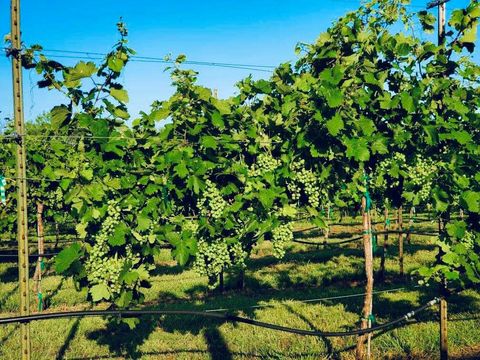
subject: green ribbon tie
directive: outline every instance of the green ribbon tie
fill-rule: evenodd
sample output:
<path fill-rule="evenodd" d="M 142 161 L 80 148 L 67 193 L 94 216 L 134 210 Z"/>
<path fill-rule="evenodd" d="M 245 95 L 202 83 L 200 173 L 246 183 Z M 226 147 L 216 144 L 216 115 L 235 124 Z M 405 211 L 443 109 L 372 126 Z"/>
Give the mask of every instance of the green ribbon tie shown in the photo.
<path fill-rule="evenodd" d="M 385 222 L 385 224 L 388 228 L 389 225 L 390 227 L 391 221 L 388 217 Z"/>
<path fill-rule="evenodd" d="M 375 316 L 372 314 L 370 314 L 367 319 L 367 320 L 371 321 L 371 324 L 374 324 L 376 321 Z"/>
<path fill-rule="evenodd" d="M 45 264 L 43 258 L 42 258 L 40 262 L 40 268 L 42 271 L 45 270 Z"/>
<path fill-rule="evenodd" d="M 368 188 L 365 192 L 366 204 L 366 211 L 370 211 L 372 206 L 372 200 L 370 196 L 370 194 L 368 190 Z"/>
<path fill-rule="evenodd" d="M 2 204 L 6 204 L 6 190 L 5 192 L 6 181 L 5 177 L 2 175 L 0 175 L 0 201 Z"/>
<path fill-rule="evenodd" d="M 42 311 L 43 309 L 43 295 L 40 291 L 38 294 L 38 311 Z"/>

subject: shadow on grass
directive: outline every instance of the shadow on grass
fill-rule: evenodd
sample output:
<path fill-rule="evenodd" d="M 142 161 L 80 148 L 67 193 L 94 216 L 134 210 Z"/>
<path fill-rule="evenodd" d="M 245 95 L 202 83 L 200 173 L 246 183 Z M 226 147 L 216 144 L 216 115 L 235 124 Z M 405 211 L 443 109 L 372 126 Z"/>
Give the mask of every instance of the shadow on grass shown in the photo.
<path fill-rule="evenodd" d="M 11 330 L 5 335 L 0 339 L 0 348 L 13 334 L 19 327 L 18 323 L 17 325 L 16 323 Z"/>
<path fill-rule="evenodd" d="M 237 356 L 252 358 L 296 358 L 308 356 L 325 356 L 332 359 L 339 359 L 343 353 L 353 350 L 354 346 L 344 347 L 335 349 L 329 339 L 323 339 L 327 351 L 315 351 L 299 354 L 284 354 L 278 353 L 267 356 L 255 354 L 232 352 L 219 326 L 226 322 L 222 320 L 192 316 L 177 316 L 173 315 L 159 318 L 149 317 L 142 317 L 137 327 L 133 329 L 116 321 L 109 322 L 104 330 L 95 331 L 86 336 L 102 345 L 107 345 L 111 353 L 131 359 L 138 359 L 148 355 L 156 355 L 205 354 L 214 359 L 231 359 Z M 241 314 L 253 320 L 259 307 L 284 306 L 288 311 L 301 319 L 313 330 L 318 330 L 313 322 L 288 304 L 264 304 L 273 301 L 280 302 L 293 299 L 301 300 L 316 297 L 346 295 L 346 288 L 314 288 L 299 292 L 295 289 L 291 289 L 261 294 L 250 289 L 243 291 L 228 290 L 222 294 L 206 294 L 205 286 L 197 285 L 187 291 L 194 300 L 188 302 L 183 298 L 176 298 L 175 302 L 149 306 L 148 309 L 169 309 L 202 311 L 220 308 L 219 312 L 235 315 Z M 180 334 L 201 335 L 206 343 L 208 351 L 192 349 L 181 349 L 169 351 L 143 352 L 139 349 L 157 327 L 171 334 Z M 374 313 L 385 322 L 400 317 L 417 306 L 430 300 L 437 294 L 435 289 L 422 288 L 412 299 L 405 293 L 406 298 L 393 299 L 388 296 L 379 295 L 374 297 Z M 355 297 L 321 301 L 326 306 L 343 305 L 346 311 L 360 314 L 364 297 Z M 462 294 L 453 300 L 449 312 L 453 315 L 463 311 L 478 301 L 478 296 Z M 416 316 L 416 322 L 438 321 L 437 308 L 431 308 Z M 359 324 L 352 324 L 338 331 L 347 331 L 357 328 Z M 412 353 L 413 349 L 405 347 L 401 355 Z M 166 292 L 164 298 L 175 299 L 175 294 Z M 393 328 L 374 334 L 373 339 L 393 329 Z M 199 298 L 204 299 L 208 296 L 208 302 L 198 302 Z M 360 293 L 350 289 L 349 293 Z"/>
<path fill-rule="evenodd" d="M 47 309 L 50 307 L 52 300 L 59 292 L 62 287 L 64 283 L 64 279 L 66 279 L 62 277 L 55 289 L 50 292 L 46 292 L 44 299 L 44 308 Z"/>
<path fill-rule="evenodd" d="M 0 275 L 0 282 L 6 283 L 7 282 L 18 282 L 18 268 L 16 263 L 8 263 L 12 266 L 8 266 Z M 35 272 L 36 262 L 36 261 L 31 262 L 33 261 L 30 258 L 29 277 L 32 278 Z"/>
<path fill-rule="evenodd" d="M 68 333 L 64 343 L 59 350 L 56 357 L 56 360 L 60 360 L 64 359 L 65 354 L 68 349 L 70 345 L 70 344 L 76 335 L 78 331 L 79 325 L 81 319 L 77 318 L 70 329 Z"/>
<path fill-rule="evenodd" d="M 315 239 L 322 238 L 321 240 L 326 240 L 324 237 L 324 231 L 317 229 L 314 230 L 310 229 L 306 229 L 304 230 L 300 230 L 294 231 L 294 239 Z M 333 232 L 329 234 L 329 240 L 341 239 L 345 239 L 353 237 L 362 233 L 360 232 Z"/>
<path fill-rule="evenodd" d="M 120 356 L 124 356 L 129 359 L 140 359 L 142 355 L 139 348 L 148 338 L 157 326 L 158 320 L 150 316 L 140 317 L 140 320 L 135 328 L 131 329 L 127 324 L 116 318 L 110 318 L 105 329 L 94 331 L 87 335 L 88 339 L 94 340 L 99 344 L 108 346 L 110 353 Z"/>
<path fill-rule="evenodd" d="M 328 261 L 335 257 L 342 255 L 354 257 L 363 257 L 363 251 L 359 249 L 355 249 L 344 247 L 337 247 L 339 248 L 327 249 L 322 249 L 315 251 L 308 251 L 308 250 L 292 252 L 287 252 L 285 256 L 280 260 L 272 255 L 266 255 L 259 258 L 251 258 L 247 260 L 247 268 L 249 271 L 253 271 L 264 268 L 268 266 L 284 263 L 305 263 L 312 262 L 323 263 Z"/>
<path fill-rule="evenodd" d="M 294 353 L 290 355 L 280 355 L 282 356 L 271 354 L 265 355 L 248 352 L 231 352 L 230 355 L 236 357 L 250 359 L 269 360 L 274 359 L 278 360 L 283 359 L 298 359 L 306 357 L 321 357 L 325 356 L 325 353 L 315 352 Z M 188 349 L 177 349 L 179 350 L 161 351 L 151 351 L 141 352 L 142 356 L 160 356 L 165 357 L 172 360 L 175 356 L 179 356 L 183 354 L 212 356 L 211 355 L 210 351 L 206 350 Z M 88 357 L 78 358 L 68 358 L 71 360 L 89 360 L 92 358 Z M 111 359 L 111 356 L 108 355 L 104 356 L 98 356 L 94 359 Z"/>
<path fill-rule="evenodd" d="M 324 343 L 326 347 L 327 354 L 329 355 L 329 359 L 336 360 L 340 360 L 341 358 L 339 353 L 333 349 L 332 343 L 329 338 L 325 337 L 320 337 L 320 338 Z M 319 329 L 307 318 L 294 309 L 289 305 L 284 305 L 285 308 L 291 313 L 299 318 L 303 321 L 313 330 L 318 331 L 322 331 Z"/>
<path fill-rule="evenodd" d="M 157 265 L 155 269 L 152 272 L 152 276 L 171 275 L 176 275 L 182 273 L 185 269 L 186 268 L 179 265 Z"/>
<path fill-rule="evenodd" d="M 2 309 L 10 296 L 11 296 L 16 292 L 18 291 L 18 283 L 17 283 L 14 288 L 7 292 L 3 294 L 2 293 L 2 297 L 0 300 L 0 309 Z"/>

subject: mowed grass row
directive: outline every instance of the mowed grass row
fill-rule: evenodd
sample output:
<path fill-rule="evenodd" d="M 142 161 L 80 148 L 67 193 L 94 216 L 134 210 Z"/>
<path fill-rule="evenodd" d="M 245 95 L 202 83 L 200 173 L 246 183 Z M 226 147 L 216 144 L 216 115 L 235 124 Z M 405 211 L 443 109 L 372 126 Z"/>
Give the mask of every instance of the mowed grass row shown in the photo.
<path fill-rule="evenodd" d="M 277 260 L 271 254 L 270 244 L 266 242 L 258 246 L 248 264 L 244 290 L 234 290 L 235 276 L 227 277 L 233 287 L 222 293 L 209 292 L 206 279 L 198 276 L 191 270 L 178 267 L 171 259 L 168 251 L 164 251 L 157 260 L 158 266 L 153 278 L 152 287 L 146 291 L 146 307 L 161 309 L 186 309 L 199 310 L 228 309 L 230 313 L 276 324 L 313 330 L 347 331 L 357 327 L 363 301 L 363 296 L 307 302 L 299 301 L 364 293 L 362 242 L 345 245 L 340 248 L 318 248 L 314 246 L 294 244 L 283 260 Z M 289 359 L 354 358 L 355 337 L 325 339 L 295 335 L 239 324 L 235 324 L 197 317 L 166 316 L 142 318 L 139 326 L 132 331 L 101 318 L 65 319 L 31 323 L 33 359 L 89 359 L 93 358 L 118 359 L 130 358 L 153 359 Z M 438 309 L 431 308 L 403 327 L 375 335 L 371 349 L 376 358 L 407 358 L 438 359 Z M 382 292 L 374 295 L 374 314 L 379 322 L 389 321 L 428 301 L 436 295 L 434 288 L 416 287 L 415 281 L 402 281 L 397 277 L 398 267 L 396 236 L 389 235 L 390 246 L 386 264 L 386 281 L 375 285 L 375 290 L 402 289 L 390 292 Z M 452 354 L 459 359 L 480 356 L 480 293 L 470 290 L 452 297 L 449 307 L 449 343 Z M 49 311 L 65 311 L 91 308 L 83 292 L 76 292 L 71 279 L 64 279 L 49 272 L 42 283 Z M 2 317 L 18 313 L 18 293 L 16 268 L 14 263 L 0 264 L 0 309 Z M 421 265 L 428 265 L 433 261 L 437 250 L 433 244 L 433 238 L 413 236 L 411 246 L 406 245 L 405 268 L 407 274 Z M 19 331 L 17 325 L 0 326 L 0 359 L 19 359 Z M 332 235 L 358 233 L 360 229 L 350 226 L 337 226 L 332 229 Z M 298 233 L 310 241 L 317 241 L 316 232 Z M 433 230 L 436 224 L 428 222 L 420 224 L 423 230 Z M 378 271 L 380 259 L 376 257 L 374 266 Z M 299 224 L 299 229 L 304 228 L 309 224 Z M 37 309 L 32 299 L 32 312 Z"/>

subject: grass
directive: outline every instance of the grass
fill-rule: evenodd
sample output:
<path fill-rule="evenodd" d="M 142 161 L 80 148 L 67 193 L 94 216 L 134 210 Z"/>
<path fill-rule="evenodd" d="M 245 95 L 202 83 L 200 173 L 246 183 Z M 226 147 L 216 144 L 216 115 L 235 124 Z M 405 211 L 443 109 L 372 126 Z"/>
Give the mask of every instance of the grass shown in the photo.
<path fill-rule="evenodd" d="M 361 242 L 344 245 L 340 248 L 318 248 L 314 246 L 294 244 L 283 260 L 277 260 L 272 256 L 269 242 L 260 244 L 249 261 L 244 290 L 227 289 L 222 293 L 208 292 L 206 279 L 199 277 L 190 269 L 183 270 L 172 261 L 168 251 L 163 251 L 157 260 L 158 265 L 150 289 L 145 293 L 147 308 L 209 310 L 222 308 L 234 314 L 287 326 L 313 330 L 347 331 L 357 327 L 363 302 L 362 296 L 306 302 L 298 301 L 363 293 L 364 289 Z M 95 318 L 51 320 L 31 323 L 32 351 L 33 359 L 264 359 L 354 359 L 355 338 L 328 338 L 305 337 L 244 325 L 193 317 L 168 316 L 158 318 L 144 317 L 136 329 L 130 330 L 107 319 Z M 407 325 L 373 336 L 372 349 L 374 358 L 393 359 L 437 359 L 439 351 L 438 309 L 430 308 Z M 390 247 L 386 265 L 386 277 L 384 283 L 375 283 L 375 290 L 404 288 L 398 291 L 377 293 L 374 297 L 374 313 L 379 322 L 389 321 L 426 302 L 436 295 L 434 288 L 417 287 L 413 279 L 399 280 L 397 252 L 395 244 Z M 470 290 L 452 297 L 449 304 L 449 346 L 454 359 L 480 358 L 480 293 Z M 76 292 L 71 279 L 63 279 L 49 271 L 42 283 L 48 306 L 47 311 L 56 311 L 91 308 L 91 304 L 85 301 L 85 292 Z M 2 318 L 18 312 L 18 293 L 16 267 L 14 263 L 1 263 L 0 268 L 0 310 Z M 420 265 L 427 265 L 433 261 L 436 251 L 432 238 L 413 236 L 411 245 L 406 245 L 405 268 L 408 274 Z M 20 334 L 17 325 L 0 326 L 0 359 L 18 359 Z M 334 226 L 332 234 L 359 233 L 356 226 Z M 315 241 L 317 233 L 301 233 L 304 238 Z M 435 224 L 421 223 L 422 230 L 434 230 Z M 308 228 L 309 224 L 299 224 L 297 229 Z M 379 269 L 379 259 L 375 258 L 375 268 Z M 34 312 L 36 307 L 33 299 L 31 308 Z"/>

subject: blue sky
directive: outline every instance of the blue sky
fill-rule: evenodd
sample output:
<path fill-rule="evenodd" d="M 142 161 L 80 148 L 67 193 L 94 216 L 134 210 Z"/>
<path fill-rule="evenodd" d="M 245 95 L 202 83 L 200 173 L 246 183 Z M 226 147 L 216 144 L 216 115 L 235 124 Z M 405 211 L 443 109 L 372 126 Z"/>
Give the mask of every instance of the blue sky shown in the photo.
<path fill-rule="evenodd" d="M 298 41 L 311 42 L 337 18 L 346 12 L 358 8 L 359 0 L 245 0 L 241 1 L 221 0 L 202 1 L 116 0 L 49 1 L 21 0 L 23 41 L 28 45 L 40 44 L 46 49 L 54 49 L 99 52 L 107 52 L 117 39 L 116 23 L 121 15 L 128 26 L 130 46 L 141 56 L 163 57 L 167 54 L 186 54 L 189 60 L 267 65 L 276 65 L 282 62 L 295 59 L 293 48 Z M 131 62 L 121 80 L 130 93 L 129 107 L 133 116 L 150 105 L 153 100 L 166 98 L 173 92 L 163 64 Z M 252 73 L 256 77 L 268 77 L 266 73 L 214 67 L 197 66 L 192 68 L 200 71 L 199 84 L 218 89 L 219 97 L 226 97 L 235 93 L 234 83 Z M 33 71 L 24 71 L 25 116 L 28 121 L 62 101 L 62 97 L 52 91 L 35 89 L 36 76 Z M 11 78 L 11 62 L 4 56 L 0 56 L 0 119 L 12 116 Z M 0 0 L 0 36 L 10 32 L 9 0 Z M 466 5 L 469 0 L 453 0 L 447 5 L 450 9 Z M 418 11 L 428 1 L 413 0 L 413 11 Z M 64 63 L 73 64 L 76 60 L 58 59 Z"/>

